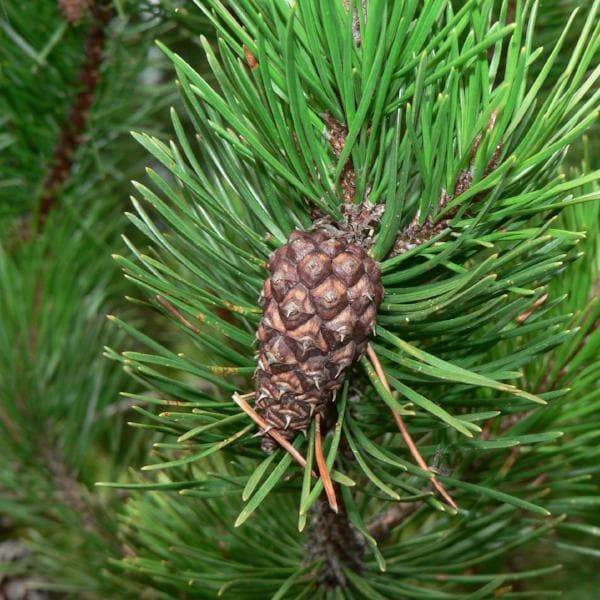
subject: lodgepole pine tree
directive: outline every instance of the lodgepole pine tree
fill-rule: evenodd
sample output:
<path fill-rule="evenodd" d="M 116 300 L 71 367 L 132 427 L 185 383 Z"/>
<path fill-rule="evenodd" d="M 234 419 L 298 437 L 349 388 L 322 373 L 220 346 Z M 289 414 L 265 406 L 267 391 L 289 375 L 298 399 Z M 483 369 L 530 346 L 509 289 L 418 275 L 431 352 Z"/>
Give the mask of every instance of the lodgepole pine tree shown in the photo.
<path fill-rule="evenodd" d="M 119 317 L 110 318 L 140 345 L 135 350 L 107 351 L 150 391 L 130 397 L 163 408 L 137 407 L 144 428 L 155 430 L 153 459 L 133 481 L 105 484 L 140 491 L 127 505 L 123 534 L 131 551 L 119 568 L 155 586 L 165 597 L 300 598 L 550 598 L 557 549 L 592 557 L 599 497 L 595 442 L 598 435 L 598 173 L 584 157 L 582 172 L 569 167 L 567 150 L 596 122 L 598 107 L 599 1 L 592 2 L 582 17 L 574 13 L 547 49 L 537 46 L 544 8 L 536 1 L 285 2 L 204 0 L 196 6 L 215 26 L 216 43 L 202 41 L 212 76 L 210 80 L 165 45 L 159 46 L 173 62 L 190 125 L 171 110 L 175 140 L 166 142 L 144 132 L 134 135 L 161 167 L 148 169 L 148 182 L 136 183 L 130 220 L 148 241 L 127 240 L 128 254 L 116 258 L 145 301 L 177 329 L 169 343 Z"/>
<path fill-rule="evenodd" d="M 600 377 L 599 289 L 600 245 L 598 142 L 600 0 L 545 2 L 533 0 L 194 0 L 52 0 L 3 4 L 0 14 L 0 416 L 0 599 L 93 598 L 457 599 L 594 597 L 598 584 Z M 122 217 L 131 179 L 136 179 L 132 212 Z"/>

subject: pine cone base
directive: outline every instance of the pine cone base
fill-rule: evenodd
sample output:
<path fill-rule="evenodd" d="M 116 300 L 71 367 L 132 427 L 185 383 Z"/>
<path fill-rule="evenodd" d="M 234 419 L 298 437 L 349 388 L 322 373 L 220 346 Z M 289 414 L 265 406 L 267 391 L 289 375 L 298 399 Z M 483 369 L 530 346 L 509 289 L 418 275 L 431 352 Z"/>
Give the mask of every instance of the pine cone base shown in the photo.
<path fill-rule="evenodd" d="M 256 408 L 269 426 L 291 441 L 300 430 L 305 433 L 316 415 L 323 415 L 343 383 L 346 369 L 364 353 L 369 337 L 375 330 L 377 308 L 383 297 L 380 268 L 360 244 L 349 241 L 343 232 L 319 229 L 313 232 L 294 231 L 286 243 L 273 254 L 269 263 L 270 276 L 265 282 L 262 294 L 263 315 L 258 331 L 260 349 L 257 373 Z M 278 446 L 270 436 L 265 435 L 262 446 L 266 452 L 271 452 Z"/>

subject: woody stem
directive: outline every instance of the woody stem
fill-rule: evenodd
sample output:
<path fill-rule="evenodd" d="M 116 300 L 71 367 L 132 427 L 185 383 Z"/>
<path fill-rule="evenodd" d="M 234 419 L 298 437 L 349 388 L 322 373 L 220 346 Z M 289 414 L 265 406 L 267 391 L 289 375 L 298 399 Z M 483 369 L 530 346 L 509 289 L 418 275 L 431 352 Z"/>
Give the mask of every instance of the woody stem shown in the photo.
<path fill-rule="evenodd" d="M 359 573 L 363 568 L 364 540 L 351 523 L 347 514 L 339 486 L 335 484 L 338 501 L 338 513 L 333 512 L 330 507 L 329 500 L 324 492 L 310 510 L 310 523 L 305 550 L 305 562 L 322 561 L 318 574 L 319 582 L 327 588 L 344 587 L 346 583 L 345 568 Z"/>

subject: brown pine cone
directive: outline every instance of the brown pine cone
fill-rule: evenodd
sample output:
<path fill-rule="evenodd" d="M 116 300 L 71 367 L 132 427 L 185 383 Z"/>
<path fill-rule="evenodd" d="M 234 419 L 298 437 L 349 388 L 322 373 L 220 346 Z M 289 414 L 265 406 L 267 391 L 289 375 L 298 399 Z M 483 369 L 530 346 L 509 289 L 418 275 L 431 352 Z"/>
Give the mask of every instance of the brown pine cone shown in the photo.
<path fill-rule="evenodd" d="M 263 316 L 257 333 L 261 345 L 258 365 L 256 407 L 268 425 L 290 440 L 301 430 L 305 433 L 315 415 L 322 414 L 343 383 L 345 370 L 364 353 L 369 335 L 374 332 L 377 308 L 383 297 L 380 269 L 377 263 L 367 255 L 363 246 L 348 241 L 341 232 L 337 235 L 321 230 L 306 232 L 295 230 L 286 243 L 274 253 L 269 264 L 270 277 L 266 281 L 262 292 Z M 278 445 L 269 435 L 264 436 L 262 449 L 271 453 Z"/>

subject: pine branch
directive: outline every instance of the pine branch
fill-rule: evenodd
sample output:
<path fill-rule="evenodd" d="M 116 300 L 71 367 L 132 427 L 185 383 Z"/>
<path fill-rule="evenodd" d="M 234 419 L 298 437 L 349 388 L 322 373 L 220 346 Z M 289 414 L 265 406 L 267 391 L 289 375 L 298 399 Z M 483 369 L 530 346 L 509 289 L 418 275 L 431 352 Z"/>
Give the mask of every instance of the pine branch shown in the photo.
<path fill-rule="evenodd" d="M 597 493 L 578 475 L 593 476 L 586 437 L 595 425 L 579 422 L 570 391 L 551 389 L 537 396 L 532 382 L 546 360 L 576 346 L 577 334 L 552 285 L 580 260 L 578 228 L 555 218 L 561 211 L 596 200 L 596 191 L 581 191 L 600 176 L 590 170 L 565 180 L 558 172 L 568 145 L 592 125 L 599 95 L 592 89 L 600 74 L 593 70 L 599 32 L 591 25 L 600 3 L 596 2 L 561 77 L 543 89 L 566 37 L 554 41 L 546 55 L 534 46 L 536 4 L 526 4 L 511 17 L 508 2 L 461 3 L 454 12 L 436 4 L 370 2 L 356 41 L 355 15 L 343 3 L 267 5 L 263 0 L 227 5 L 210 0 L 198 6 L 220 35 L 218 48 L 203 42 L 213 78 L 203 76 L 180 56 L 164 48 L 174 64 L 193 129 L 172 112 L 176 143 L 145 134 L 136 137 L 162 167 L 149 172 L 149 185 L 138 184 L 131 222 L 150 240 L 151 252 L 130 241 L 131 256 L 118 258 L 125 274 L 149 295 L 164 298 L 167 320 L 182 336 L 168 341 L 116 318 L 114 322 L 143 347 L 139 352 L 108 352 L 162 399 L 182 403 L 178 410 L 156 415 L 140 409 L 147 421 L 137 425 L 169 438 L 156 446 L 162 460 L 146 470 L 161 470 L 161 477 L 128 484 L 139 489 L 178 490 L 198 501 L 194 508 L 168 496 L 139 499 L 131 538 L 150 558 L 131 561 L 132 568 L 170 596 L 182 591 L 181 571 L 211 590 L 260 597 L 311 594 L 324 598 L 334 586 L 346 597 L 419 597 L 433 593 L 482 597 L 509 592 L 504 585 L 541 575 L 537 568 L 506 574 L 496 561 L 529 541 L 537 543 L 561 523 L 548 514 L 589 515 L 584 497 L 597 504 Z M 265 280 L 267 260 L 296 231 L 341 226 L 372 245 L 370 251 L 380 262 L 386 291 L 372 345 L 379 359 L 352 373 L 353 396 L 345 389 L 332 408 L 332 425 L 315 450 L 316 421 L 307 438 L 292 440 L 308 467 L 301 470 L 285 452 L 262 456 L 257 443 L 239 433 L 241 415 L 231 393 L 251 387 L 256 363 L 254 339 L 262 311 L 255 301 Z M 310 476 L 315 459 L 331 477 L 338 505 L 370 550 L 360 561 L 345 557 L 336 539 L 352 537 L 326 506 L 323 477 L 314 486 Z M 303 531 L 310 506 L 327 508 L 319 529 L 310 529 L 328 577 L 319 585 L 307 579 L 305 556 L 294 523 Z M 452 477 L 441 468 L 433 480 L 452 489 L 461 505 L 461 519 L 454 519 L 428 487 L 436 456 L 452 466 Z M 228 531 L 227 548 L 217 549 L 205 533 L 185 529 L 198 514 Z M 246 569 L 250 548 L 260 548 L 265 567 Z M 595 363 L 579 355 L 588 372 L 581 390 L 589 394 Z M 167 561 L 151 542 L 158 535 L 171 547 Z M 363 522 L 370 522 L 379 536 L 393 530 L 381 549 Z M 193 563 L 182 549 L 198 548 L 205 562 Z M 415 508 L 410 528 L 403 529 L 405 504 Z M 174 524 L 164 507 L 188 517 Z M 234 320 L 220 314 L 224 306 L 236 306 Z M 384 407 L 399 415 L 400 434 Z M 388 258 L 400 231 L 400 254 Z M 246 504 L 240 513 L 235 500 L 241 491 Z M 537 77 L 530 72 L 537 59 L 543 64 Z M 279 556 L 295 557 L 283 566 Z"/>
<path fill-rule="evenodd" d="M 126 5 L 127 17 L 112 29 L 112 3 L 97 2 L 81 26 L 67 24 L 56 3 L 40 3 L 14 3 L 2 7 L 0 49 L 4 75 L 0 103 L 7 135 L 2 137 L 1 192 L 11 202 L 1 202 L 1 230 L 13 229 L 13 215 L 35 214 L 34 202 L 38 201 L 39 235 L 26 231 L 11 248 L 0 247 L 0 307 L 4 316 L 0 334 L 0 388 L 0 452 L 4 461 L 0 482 L 1 513 L 9 515 L 13 532 L 33 552 L 22 567 L 40 578 L 35 585 L 77 596 L 110 597 L 129 591 L 137 597 L 139 589 L 109 573 L 110 560 L 120 558 L 116 519 L 123 502 L 91 495 L 88 486 L 97 478 L 109 478 L 135 457 L 143 455 L 135 435 L 123 433 L 121 424 L 102 417 L 119 392 L 133 387 L 100 356 L 103 343 L 120 344 L 120 335 L 107 330 L 104 315 L 108 307 L 119 306 L 124 290 L 108 254 L 123 228 L 119 201 L 133 173 L 141 170 L 140 154 L 129 140 L 129 130 L 142 122 L 159 132 L 162 126 L 157 114 L 174 95 L 160 84 L 162 63 L 147 56 L 152 37 L 166 30 L 162 21 L 150 21 L 144 7 Z M 153 75 L 152 85 L 145 85 L 141 73 Z M 71 121 L 63 125 L 65 99 Z"/>
<path fill-rule="evenodd" d="M 311 508 L 309 529 L 307 533 L 306 552 L 306 562 L 324 561 L 319 569 L 316 575 L 321 584 L 327 588 L 345 587 L 347 582 L 343 569 L 347 568 L 360 573 L 364 568 L 364 555 L 366 547 L 365 541 L 349 520 L 338 488 L 336 495 L 339 499 L 339 507 L 334 513 L 331 509 L 330 500 L 326 497 L 320 498 Z"/>
<path fill-rule="evenodd" d="M 57 204 L 60 190 L 67 180 L 72 169 L 75 155 L 83 140 L 90 110 L 93 104 L 96 90 L 100 82 L 102 61 L 106 40 L 106 29 L 114 14 L 112 2 L 103 0 L 90 0 L 90 9 L 92 20 L 85 44 L 84 53 L 84 61 L 79 74 L 81 89 L 76 96 L 70 109 L 68 118 L 64 124 L 44 183 L 37 216 L 41 226 L 45 222 L 50 212 Z M 88 7 L 88 2 L 78 3 L 66 1 L 61 4 L 67 19 L 71 21 L 77 21 Z"/>

